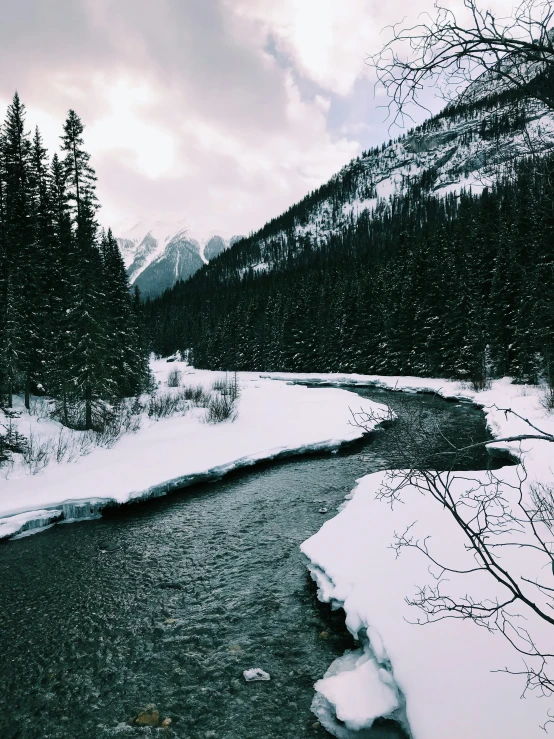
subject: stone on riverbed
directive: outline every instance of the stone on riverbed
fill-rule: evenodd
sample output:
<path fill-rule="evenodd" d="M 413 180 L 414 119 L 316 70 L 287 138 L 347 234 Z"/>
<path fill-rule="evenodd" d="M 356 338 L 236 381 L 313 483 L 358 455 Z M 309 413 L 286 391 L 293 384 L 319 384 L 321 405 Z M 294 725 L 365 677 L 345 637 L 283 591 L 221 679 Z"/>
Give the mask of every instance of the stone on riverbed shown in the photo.
<path fill-rule="evenodd" d="M 139 726 L 150 726 L 154 727 L 159 726 L 160 722 L 160 714 L 153 704 L 149 704 L 142 712 L 141 710 L 134 720 L 134 725 Z"/>
<path fill-rule="evenodd" d="M 246 682 L 255 681 L 270 681 L 270 674 L 260 668 L 251 668 L 243 672 L 243 676 Z"/>

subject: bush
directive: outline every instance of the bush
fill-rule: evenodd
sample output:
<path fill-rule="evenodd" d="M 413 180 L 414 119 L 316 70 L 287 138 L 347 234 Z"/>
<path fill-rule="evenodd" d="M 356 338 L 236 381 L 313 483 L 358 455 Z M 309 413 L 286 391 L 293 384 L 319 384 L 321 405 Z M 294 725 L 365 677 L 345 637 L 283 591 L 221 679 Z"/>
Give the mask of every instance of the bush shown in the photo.
<path fill-rule="evenodd" d="M 188 401 L 190 401 L 193 407 L 207 407 L 211 397 L 210 393 L 205 391 L 202 385 L 192 386 L 184 387 L 182 391 L 183 397 Z"/>
<path fill-rule="evenodd" d="M 43 440 L 32 432 L 30 432 L 26 445 L 21 452 L 23 460 L 31 475 L 37 474 L 41 470 L 48 464 L 54 452 L 54 444 L 52 439 Z"/>
<path fill-rule="evenodd" d="M 174 367 L 170 372 L 168 376 L 167 382 L 167 386 L 170 387 L 175 388 L 180 386 L 182 374 L 181 371 Z"/>
<path fill-rule="evenodd" d="M 542 406 L 549 412 L 554 411 L 554 387 L 550 386 L 546 386 L 543 391 L 541 395 L 540 401 Z"/>
<path fill-rule="evenodd" d="M 211 388 L 214 392 L 220 392 L 220 393 L 224 392 L 227 386 L 227 382 L 225 378 L 219 378 L 214 381 L 213 382 Z"/>
<path fill-rule="evenodd" d="M 222 396 L 230 398 L 232 402 L 235 402 L 238 398 L 240 394 L 236 372 L 230 379 L 228 375 L 223 378 L 219 378 L 212 383 L 212 390 L 221 394 Z"/>
<path fill-rule="evenodd" d="M 234 401 L 227 395 L 217 395 L 211 397 L 207 407 L 206 417 L 205 418 L 206 422 L 211 424 L 223 422 L 228 420 L 235 421 L 237 414 Z"/>
<path fill-rule="evenodd" d="M 157 420 L 169 417 L 178 413 L 182 413 L 186 412 L 188 406 L 185 398 L 183 392 L 178 393 L 159 393 L 150 397 L 147 406 L 147 412 L 149 417 Z"/>

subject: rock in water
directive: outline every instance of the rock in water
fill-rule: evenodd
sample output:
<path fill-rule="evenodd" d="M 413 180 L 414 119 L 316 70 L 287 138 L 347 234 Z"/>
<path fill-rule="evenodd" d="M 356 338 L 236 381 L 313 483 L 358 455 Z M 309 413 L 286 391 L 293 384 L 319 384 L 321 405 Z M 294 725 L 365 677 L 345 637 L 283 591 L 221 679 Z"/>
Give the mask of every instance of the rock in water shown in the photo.
<path fill-rule="evenodd" d="M 327 507 L 323 507 L 319 509 L 319 513 L 324 514 L 328 512 L 328 508 Z"/>
<path fill-rule="evenodd" d="M 270 681 L 270 674 L 260 668 L 251 668 L 243 672 L 243 676 L 246 682 L 255 681 Z"/>
<path fill-rule="evenodd" d="M 142 711 L 138 714 L 134 720 L 134 724 L 137 726 L 150 726 L 154 727 L 159 726 L 160 722 L 160 714 L 154 705 L 150 704 Z"/>

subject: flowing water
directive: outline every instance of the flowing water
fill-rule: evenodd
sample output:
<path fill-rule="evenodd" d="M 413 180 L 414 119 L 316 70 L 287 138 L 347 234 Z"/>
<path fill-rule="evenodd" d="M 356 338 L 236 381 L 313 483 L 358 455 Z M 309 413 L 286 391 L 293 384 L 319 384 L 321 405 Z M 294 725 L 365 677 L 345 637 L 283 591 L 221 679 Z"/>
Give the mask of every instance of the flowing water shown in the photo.
<path fill-rule="evenodd" d="M 334 454 L 296 458 L 232 475 L 217 483 L 201 485 L 158 500 L 119 509 L 100 520 L 53 527 L 46 532 L 0 545 L 0 738 L 5 739 L 96 739 L 149 736 L 201 739 L 301 739 L 329 736 L 310 711 L 314 682 L 322 676 L 332 661 L 355 643 L 346 632 L 342 615 L 319 603 L 299 547 L 335 510 L 360 476 L 396 464 L 386 429 Z M 403 408 L 423 403 L 431 418 L 439 418 L 450 436 L 458 440 L 487 438 L 482 414 L 468 404 L 452 404 L 430 396 L 403 396 Z M 125 723 L 149 704 L 155 704 L 162 717 L 172 718 L 171 729 L 136 728 Z M 245 683 L 242 671 L 257 666 L 271 673 L 269 682 Z M 372 389 L 356 393 L 396 406 L 399 395 Z M 367 734 L 372 737 L 400 737 L 398 729 L 385 723 Z M 474 469 L 487 466 L 485 453 L 474 459 Z"/>

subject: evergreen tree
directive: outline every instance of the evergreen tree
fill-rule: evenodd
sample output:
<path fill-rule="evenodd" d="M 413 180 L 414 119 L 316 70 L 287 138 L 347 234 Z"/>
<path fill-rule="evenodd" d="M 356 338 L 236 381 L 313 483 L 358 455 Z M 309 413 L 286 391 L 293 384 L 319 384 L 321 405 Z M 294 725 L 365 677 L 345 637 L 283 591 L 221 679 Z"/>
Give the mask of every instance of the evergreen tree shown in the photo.
<path fill-rule="evenodd" d="M 95 409 L 103 409 L 106 401 L 141 392 L 149 383 L 147 349 L 137 297 L 131 297 L 124 267 L 116 242 L 110 230 L 99 248 L 96 212 L 95 175 L 83 142 L 83 125 L 74 111 L 69 112 L 62 139 L 63 161 L 55 154 L 50 165 L 38 128 L 32 140 L 25 129 L 25 109 L 16 92 L 8 111 L 0 136 L 0 387 L 10 407 L 14 392 L 25 389 L 25 404 L 29 409 L 31 392 L 48 392 L 57 402 L 59 417 L 67 424 L 92 428 L 96 422 Z"/>
<path fill-rule="evenodd" d="M 75 235 L 75 249 L 71 272 L 73 280 L 68 317 L 68 369 L 70 378 L 69 399 L 76 410 L 76 423 L 83 423 L 85 429 L 92 429 L 94 425 L 94 411 L 100 407 L 100 400 L 117 396 L 117 383 L 113 373 L 113 366 L 109 361 L 109 345 L 104 317 L 104 310 L 106 298 L 103 288 L 103 268 L 101 255 L 96 242 L 97 228 L 94 205 L 86 197 L 79 202 Z"/>
<path fill-rule="evenodd" d="M 83 138 L 84 126 L 81 120 L 74 110 L 69 110 L 67 118 L 63 128 L 62 143 L 62 152 L 66 153 L 63 162 L 66 173 L 67 198 L 72 205 L 74 219 L 77 221 L 81 212 L 82 205 L 86 200 L 88 208 L 94 211 L 98 204 L 95 190 L 97 178 L 93 168 L 90 164 L 90 154 L 85 151 Z"/>
<path fill-rule="evenodd" d="M 139 299 L 136 292 L 134 302 L 130 294 L 126 270 L 116 241 L 110 229 L 103 236 L 101 244 L 103 275 L 103 292 L 105 296 L 104 318 L 107 341 L 106 347 L 107 355 L 106 359 L 110 374 L 116 383 L 116 392 L 118 397 L 130 396 L 139 392 L 147 381 L 148 373 L 145 363 L 145 353 L 141 343 L 141 339 L 137 322 L 136 304 Z"/>
<path fill-rule="evenodd" d="M 11 408 L 14 389 L 22 382 L 25 389 L 25 404 L 28 409 L 31 375 L 32 329 L 31 324 L 32 315 L 29 300 L 32 288 L 33 253 L 35 244 L 30 174 L 31 166 L 31 146 L 29 135 L 25 130 L 25 108 L 16 92 L 8 108 L 4 127 L 2 159 L 3 170 L 5 262 L 5 335 L 3 343 L 3 359 L 6 375 L 8 404 Z"/>

